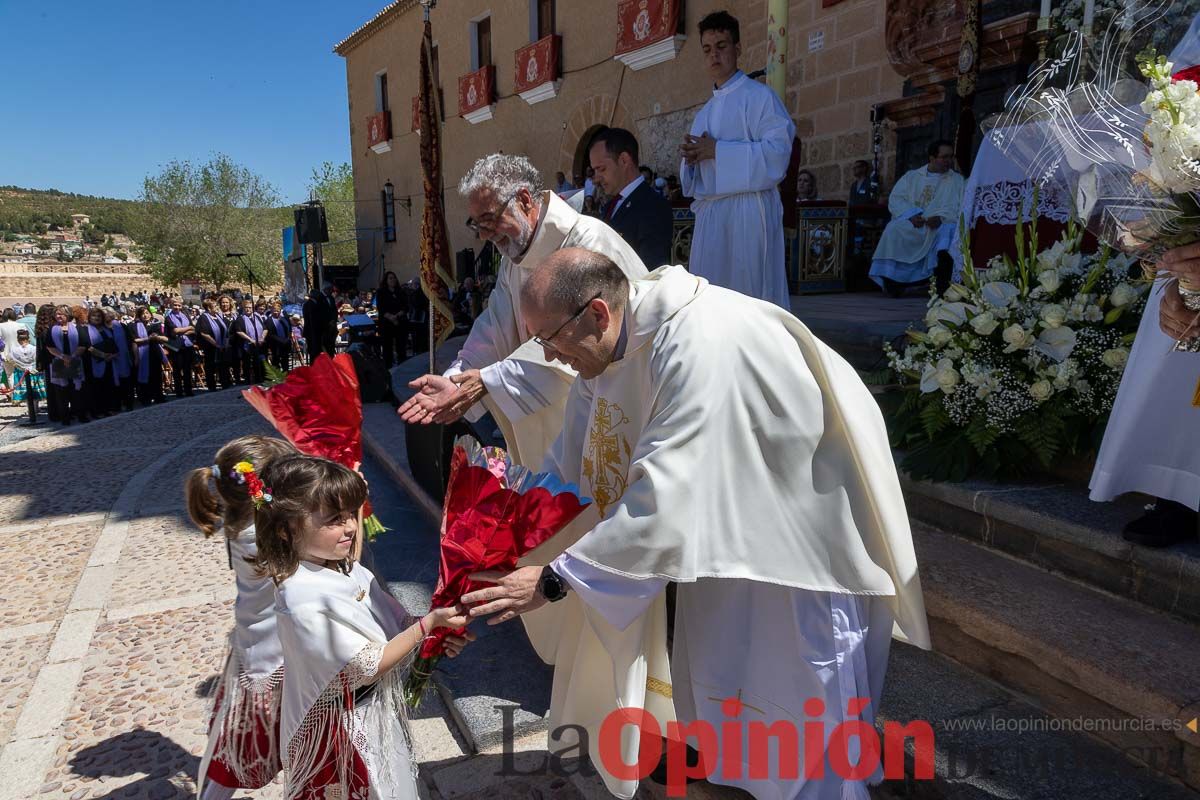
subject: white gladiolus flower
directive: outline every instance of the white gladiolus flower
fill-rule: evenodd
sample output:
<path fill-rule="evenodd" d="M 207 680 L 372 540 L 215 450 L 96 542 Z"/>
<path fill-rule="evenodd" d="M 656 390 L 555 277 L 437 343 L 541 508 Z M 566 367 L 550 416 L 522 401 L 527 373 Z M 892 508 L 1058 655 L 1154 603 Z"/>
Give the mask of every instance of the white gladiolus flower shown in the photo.
<path fill-rule="evenodd" d="M 1012 300 L 1020 295 L 1020 290 L 1013 284 L 1001 281 L 993 281 L 984 285 L 980 291 L 985 302 L 992 306 L 1000 308 L 1007 307 Z"/>
<path fill-rule="evenodd" d="M 948 322 L 956 325 L 960 325 L 966 322 L 968 309 L 973 312 L 977 309 L 960 302 L 939 302 L 930 309 L 926 316 L 926 322 L 931 327 L 941 322 Z"/>
<path fill-rule="evenodd" d="M 1138 292 L 1132 287 L 1125 283 L 1121 283 L 1116 286 L 1110 294 L 1109 299 L 1110 304 L 1114 307 L 1119 308 L 1125 307 L 1136 300 L 1138 296 Z"/>
<path fill-rule="evenodd" d="M 970 319 L 970 324 L 976 333 L 982 336 L 988 336 L 998 327 L 999 323 L 990 312 L 984 312 Z"/>
<path fill-rule="evenodd" d="M 1129 352 L 1127 348 L 1121 347 L 1107 350 L 1103 353 L 1101 359 L 1104 364 L 1110 368 L 1118 371 L 1123 370 L 1128 360 Z"/>
<path fill-rule="evenodd" d="M 1053 394 L 1054 390 L 1051 384 L 1045 380 L 1041 380 L 1036 382 L 1029 387 L 1029 392 L 1033 399 L 1039 403 L 1045 401 Z"/>
<path fill-rule="evenodd" d="M 1036 349 L 1056 362 L 1060 362 L 1069 357 L 1075 346 L 1076 340 L 1076 335 L 1073 329 L 1065 326 L 1043 330 L 1037 338 Z"/>
<path fill-rule="evenodd" d="M 1056 269 L 1048 269 L 1042 271 L 1038 277 L 1039 283 L 1044 290 L 1049 293 L 1054 293 L 1061 287 L 1061 277 Z"/>
<path fill-rule="evenodd" d="M 959 373 L 954 369 L 952 359 L 944 358 L 933 364 L 927 365 L 921 377 L 920 389 L 924 393 L 929 393 L 940 390 L 947 394 L 951 394 L 959 379 Z"/>
<path fill-rule="evenodd" d="M 951 284 L 944 294 L 945 299 L 950 302 L 958 302 L 967 299 L 969 296 L 968 292 L 961 286 L 957 284 Z"/>
<path fill-rule="evenodd" d="M 1060 327 L 1066 322 L 1067 312 L 1061 305 L 1052 303 L 1043 306 L 1041 313 L 1041 319 L 1046 328 L 1052 329 Z"/>

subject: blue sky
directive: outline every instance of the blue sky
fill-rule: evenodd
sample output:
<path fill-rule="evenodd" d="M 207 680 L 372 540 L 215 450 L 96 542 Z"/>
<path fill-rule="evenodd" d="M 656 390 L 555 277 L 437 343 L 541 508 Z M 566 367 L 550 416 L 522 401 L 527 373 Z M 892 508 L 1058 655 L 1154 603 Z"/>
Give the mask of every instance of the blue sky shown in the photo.
<path fill-rule="evenodd" d="M 5 43 L 0 48 L 0 183 L 122 198 L 136 198 L 144 178 L 171 160 L 203 161 L 220 151 L 272 182 L 285 203 L 303 201 L 311 170 L 324 161 L 350 161 L 344 61 L 331 47 L 388 4 L 386 0 L 261 0 L 181 2 L 177 0 L 57 0 L 0 0 L 0 29 Z"/>

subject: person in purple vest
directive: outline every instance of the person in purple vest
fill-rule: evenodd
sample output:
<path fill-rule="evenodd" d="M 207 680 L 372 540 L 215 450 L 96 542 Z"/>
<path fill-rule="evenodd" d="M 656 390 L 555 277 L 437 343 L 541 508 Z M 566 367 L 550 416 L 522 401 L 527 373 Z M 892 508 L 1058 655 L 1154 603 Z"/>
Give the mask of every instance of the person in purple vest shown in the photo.
<path fill-rule="evenodd" d="M 232 382 L 228 357 L 228 348 L 230 333 L 229 326 L 219 313 L 216 301 L 210 297 L 203 301 L 203 311 L 196 321 L 197 334 L 205 365 L 205 382 L 209 392 L 217 390 L 218 380 L 222 389 L 230 387 Z"/>
<path fill-rule="evenodd" d="M 88 310 L 87 324 L 79 329 L 81 339 L 86 345 L 87 349 L 83 357 L 85 376 L 85 390 L 90 394 L 89 403 L 94 415 L 104 417 L 112 415 L 117 409 L 116 395 L 117 381 L 114 364 L 118 353 L 114 335 L 106 326 L 104 310 L 99 306 L 94 306 Z"/>
<path fill-rule="evenodd" d="M 83 422 L 89 420 L 89 411 L 84 400 L 82 358 L 87 348 L 86 344 L 81 338 L 68 306 L 62 305 L 55 310 L 54 324 L 50 329 L 47 351 L 51 358 L 49 373 L 51 388 L 48 399 L 52 406 L 53 416 L 68 426 L 73 416 Z"/>
<path fill-rule="evenodd" d="M 134 386 L 132 340 L 127 326 L 117 319 L 117 313 L 111 309 L 105 309 L 106 328 L 111 332 L 117 348 L 117 357 L 112 362 L 117 385 L 114 397 L 114 410 L 121 408 L 128 411 L 133 409 L 134 397 Z"/>
<path fill-rule="evenodd" d="M 291 362 L 291 325 L 288 319 L 283 315 L 282 304 L 278 301 L 274 301 L 271 305 L 271 312 L 265 321 L 266 333 L 271 362 L 275 367 L 285 372 L 290 370 Z"/>
<path fill-rule="evenodd" d="M 193 372 L 195 328 L 183 307 L 180 299 L 176 297 L 171 300 L 171 311 L 166 315 L 164 323 L 165 333 L 168 338 L 167 347 L 169 351 L 176 397 L 193 397 Z"/>
<path fill-rule="evenodd" d="M 247 384 L 264 382 L 265 376 L 263 357 L 263 347 L 266 336 L 265 326 L 255 310 L 253 300 L 248 298 L 242 301 L 242 313 L 234 324 L 234 334 L 238 339 L 242 360 L 242 380 Z"/>
<path fill-rule="evenodd" d="M 134 374 L 139 402 L 144 406 L 148 406 L 152 403 L 160 403 L 164 400 L 162 388 L 163 374 L 163 366 L 168 360 L 163 345 L 169 338 L 163 334 L 162 325 L 155 321 L 148 307 L 144 305 L 138 307 L 135 312 L 135 321 L 129 325 L 135 351 L 135 369 Z"/>

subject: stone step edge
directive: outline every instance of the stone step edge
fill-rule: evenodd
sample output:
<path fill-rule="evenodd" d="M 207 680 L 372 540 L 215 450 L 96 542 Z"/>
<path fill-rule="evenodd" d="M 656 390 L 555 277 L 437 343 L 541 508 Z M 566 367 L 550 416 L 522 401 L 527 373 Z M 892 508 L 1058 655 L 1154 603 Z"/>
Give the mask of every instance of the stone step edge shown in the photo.
<path fill-rule="evenodd" d="M 1117 692 L 1109 696 L 1086 687 L 1100 685 L 1112 689 L 1121 681 L 1096 669 L 1089 672 L 1086 665 L 1061 663 L 1054 658 L 1055 644 L 1038 638 L 1035 631 L 1017 628 L 994 615 L 979 612 L 979 597 L 963 599 L 942 591 L 928 581 L 924 587 L 928 608 L 940 608 L 941 613 L 927 610 L 935 652 L 974 674 L 999 685 L 1052 716 L 1063 718 L 1088 717 L 1099 719 L 1141 719 L 1151 715 L 1185 722 L 1200 715 L 1200 698 L 1182 706 L 1141 683 L 1133 682 L 1134 694 L 1158 708 L 1128 708 Z M 1200 790 L 1200 736 L 1182 728 L 1174 732 L 1097 732 L 1093 737 L 1128 755 L 1148 747 L 1181 747 L 1193 790 Z M 983 559 L 1004 559 L 1020 569 L 1047 575 L 1080 594 L 1083 608 L 1090 592 L 1133 607 L 1152 624 L 1155 618 L 1171 620 L 1171 625 L 1186 624 L 1121 597 L 1114 597 L 974 542 L 962 541 L 962 546 L 972 548 Z M 997 645 L 1002 640 L 1014 645 L 1011 649 Z M 1181 776 L 1159 773 L 1175 781 Z M 971 618 L 971 624 L 962 624 L 964 616 Z M 941 531 L 934 531 L 944 536 L 954 536 Z M 992 602 L 1003 603 L 1002 596 Z"/>
<path fill-rule="evenodd" d="M 1061 484 L 1055 486 L 1001 487 L 986 490 L 970 489 L 957 484 L 915 480 L 901 471 L 900 480 L 910 515 L 969 541 L 994 549 L 1117 595 L 1192 622 L 1200 622 L 1200 606 L 1193 601 L 1181 602 L 1188 586 L 1200 586 L 1200 560 L 1173 549 L 1158 550 L 1135 545 L 1112 533 L 1099 531 L 1065 517 L 1039 512 L 1010 499 L 1021 492 L 1063 488 Z M 982 522 L 982 533 L 972 533 L 948 522 L 938 509 L 928 507 L 931 502 L 977 516 Z M 1004 524 L 1017 531 L 1006 532 Z"/>
<path fill-rule="evenodd" d="M 440 527 L 442 519 L 442 508 L 385 447 L 375 440 L 365 424 L 362 430 L 363 445 L 368 454 L 376 460 L 387 474 L 410 496 L 435 527 Z M 469 743 L 476 753 L 481 752 L 494 745 L 503 735 L 503 730 L 489 730 L 480 735 L 475 732 L 465 718 L 452 689 L 436 669 L 431 677 L 433 685 L 447 708 L 457 730 L 464 740 Z M 518 737 L 547 732 L 549 728 L 547 718 L 536 718 L 529 721 L 515 723 L 513 733 Z M 549 697 L 551 687 L 547 686 L 546 693 Z"/>

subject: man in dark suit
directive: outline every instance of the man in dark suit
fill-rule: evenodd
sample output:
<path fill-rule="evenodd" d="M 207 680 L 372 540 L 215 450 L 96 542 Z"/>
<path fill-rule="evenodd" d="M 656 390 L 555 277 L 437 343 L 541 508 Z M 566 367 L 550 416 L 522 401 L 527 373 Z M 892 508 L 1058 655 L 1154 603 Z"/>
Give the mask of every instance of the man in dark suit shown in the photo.
<path fill-rule="evenodd" d="M 606 128 L 593 138 L 589 153 L 595 181 L 610 199 L 600 216 L 625 239 L 649 270 L 671 263 L 671 246 L 673 230 L 672 212 L 668 201 L 655 191 L 639 170 L 639 151 L 637 139 L 629 131 L 619 128 Z"/>
<path fill-rule="evenodd" d="M 322 291 L 314 290 L 303 305 L 303 331 L 307 346 L 309 363 L 311 364 L 322 351 L 332 356 L 335 350 L 337 314 L 337 308 L 333 284 L 326 282 Z"/>

